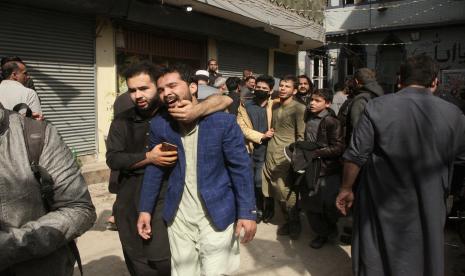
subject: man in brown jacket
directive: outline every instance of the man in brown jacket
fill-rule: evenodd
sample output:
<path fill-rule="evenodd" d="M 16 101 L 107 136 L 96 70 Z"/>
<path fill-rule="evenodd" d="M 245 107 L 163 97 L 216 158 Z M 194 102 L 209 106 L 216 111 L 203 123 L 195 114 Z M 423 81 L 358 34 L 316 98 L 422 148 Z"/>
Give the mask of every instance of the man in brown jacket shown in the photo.
<path fill-rule="evenodd" d="M 257 223 L 263 219 L 266 223 L 272 216 L 272 211 L 274 207 L 272 199 L 268 199 L 267 204 L 266 212 L 264 212 L 264 203 L 262 189 L 262 173 L 268 141 L 273 137 L 274 131 L 271 127 L 272 101 L 270 98 L 274 84 L 274 77 L 264 75 L 256 78 L 256 85 L 252 100 L 247 100 L 239 106 L 237 120 L 245 137 L 247 149 L 251 157 L 254 173 L 254 178 L 255 194 L 257 205 Z"/>

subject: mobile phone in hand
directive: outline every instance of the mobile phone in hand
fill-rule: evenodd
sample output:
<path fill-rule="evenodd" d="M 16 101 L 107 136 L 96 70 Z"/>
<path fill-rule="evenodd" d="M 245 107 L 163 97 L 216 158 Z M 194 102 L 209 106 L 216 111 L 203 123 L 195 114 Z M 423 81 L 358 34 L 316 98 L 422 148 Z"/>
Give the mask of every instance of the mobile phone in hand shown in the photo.
<path fill-rule="evenodd" d="M 161 150 L 164 151 L 177 151 L 177 147 L 178 148 L 176 145 L 166 142 L 162 142 Z"/>

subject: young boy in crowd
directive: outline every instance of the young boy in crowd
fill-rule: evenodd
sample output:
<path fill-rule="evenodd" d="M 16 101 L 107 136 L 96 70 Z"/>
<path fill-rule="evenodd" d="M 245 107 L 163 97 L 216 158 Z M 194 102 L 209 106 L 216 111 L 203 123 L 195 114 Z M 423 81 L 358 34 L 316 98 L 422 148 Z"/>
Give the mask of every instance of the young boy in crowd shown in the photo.
<path fill-rule="evenodd" d="M 340 124 L 334 112 L 330 107 L 333 96 L 332 92 L 328 89 L 320 89 L 313 92 L 311 100 L 305 119 L 306 124 L 305 133 L 305 141 L 318 144 L 319 148 L 310 152 L 313 159 L 319 158 L 321 162 L 319 173 L 314 186 L 307 192 L 302 194 L 302 206 L 306 211 L 307 218 L 312 229 L 317 235 L 315 239 L 310 242 L 309 246 L 315 249 L 319 249 L 327 242 L 330 235 L 337 233 L 337 228 L 338 212 L 334 203 L 340 187 L 342 167 L 340 161 L 344 148 L 343 136 Z"/>

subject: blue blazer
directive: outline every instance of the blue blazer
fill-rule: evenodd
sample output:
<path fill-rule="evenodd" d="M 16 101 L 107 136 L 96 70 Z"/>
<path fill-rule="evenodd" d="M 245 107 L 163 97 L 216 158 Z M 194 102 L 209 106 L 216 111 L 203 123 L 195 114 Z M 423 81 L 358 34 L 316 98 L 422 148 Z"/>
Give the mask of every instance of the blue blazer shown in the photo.
<path fill-rule="evenodd" d="M 221 112 L 217 112 L 203 118 L 199 121 L 198 132 L 197 165 L 197 181 L 200 197 L 204 204 L 208 215 L 216 229 L 223 230 L 238 219 L 256 219 L 254 190 L 251 163 L 245 147 L 243 135 L 237 123 L 234 115 Z M 174 218 L 184 191 L 186 159 L 177 123 L 166 112 L 158 115 L 152 119 L 150 127 L 150 146 L 152 147 L 165 141 L 178 146 L 178 161 L 173 168 L 167 168 L 151 165 L 146 167 L 140 198 L 139 211 L 152 213 L 164 176 L 169 177 L 163 212 L 163 216 L 168 225 Z"/>

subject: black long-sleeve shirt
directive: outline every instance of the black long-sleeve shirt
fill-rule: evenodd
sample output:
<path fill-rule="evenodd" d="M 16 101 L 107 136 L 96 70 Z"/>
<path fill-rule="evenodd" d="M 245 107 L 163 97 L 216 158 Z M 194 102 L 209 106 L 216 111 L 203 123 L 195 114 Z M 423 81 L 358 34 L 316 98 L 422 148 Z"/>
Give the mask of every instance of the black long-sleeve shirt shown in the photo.
<path fill-rule="evenodd" d="M 108 166 L 113 170 L 118 170 L 128 172 L 137 170 L 131 170 L 131 166 L 140 161 L 145 160 L 145 155 L 148 149 L 149 135 L 150 117 L 147 118 L 142 116 L 137 113 L 135 107 L 119 114 L 112 123 L 110 127 L 109 134 L 107 138 L 107 150 L 106 157 Z"/>
<path fill-rule="evenodd" d="M 155 235 L 150 241 L 143 242 L 141 238 L 138 236 L 136 227 L 138 215 L 137 208 L 140 196 L 140 190 L 143 178 L 145 168 L 131 169 L 133 165 L 145 159 L 148 150 L 149 138 L 149 127 L 151 117 L 143 116 L 136 111 L 136 108 L 132 108 L 117 115 L 114 121 L 112 122 L 107 140 L 107 151 L 106 156 L 108 166 L 113 170 L 119 170 L 117 198 L 115 204 L 115 217 L 118 228 L 120 238 L 124 251 L 134 258 L 146 258 L 150 260 L 159 260 L 168 259 L 170 255 L 167 233 L 166 228 L 161 216 L 161 212 L 163 207 L 164 191 L 167 185 L 163 185 L 156 207 L 152 215 L 152 228 Z"/>

